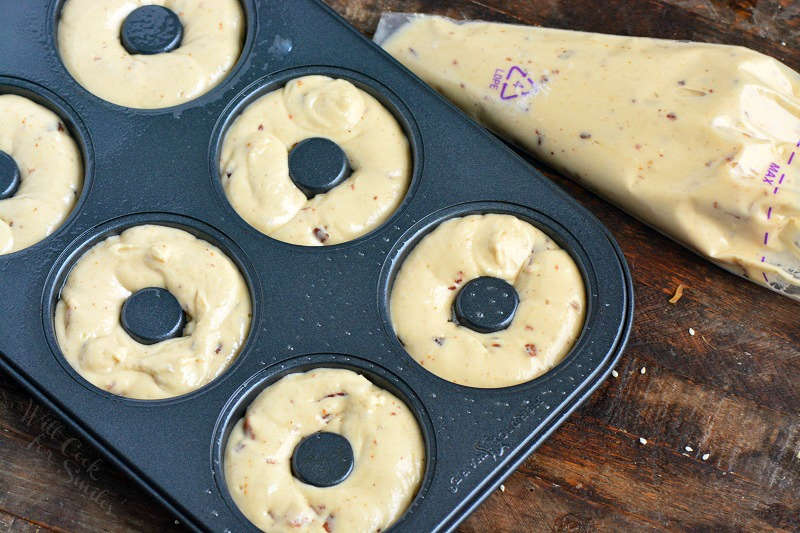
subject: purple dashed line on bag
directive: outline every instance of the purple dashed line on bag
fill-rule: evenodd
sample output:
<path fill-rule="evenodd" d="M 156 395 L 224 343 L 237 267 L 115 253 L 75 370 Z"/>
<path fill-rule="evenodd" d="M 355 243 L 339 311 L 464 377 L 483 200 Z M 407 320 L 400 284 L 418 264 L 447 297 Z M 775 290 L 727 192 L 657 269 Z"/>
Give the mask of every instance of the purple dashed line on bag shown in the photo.
<path fill-rule="evenodd" d="M 787 166 L 791 165 L 794 159 L 796 153 L 794 150 L 790 155 L 787 161 Z M 767 212 L 767 219 L 770 220 L 771 218 L 773 207 L 769 205 Z M 769 236 L 769 232 L 765 232 L 764 237 L 764 245 L 768 245 Z M 777 184 L 782 185 L 785 178 L 785 173 L 782 173 Z M 772 184 L 769 173 L 763 180 L 764 182 Z M 769 280 L 765 272 L 762 271 L 762 275 L 765 281 L 769 284 Z M 776 186 L 773 189 L 773 194 L 777 195 L 780 187 Z M 773 162 L 770 166 L 770 170 L 779 168 Z M 766 263 L 766 257 L 762 255 L 761 262 Z M 796 143 L 796 147 L 800 148 L 800 140 Z"/>

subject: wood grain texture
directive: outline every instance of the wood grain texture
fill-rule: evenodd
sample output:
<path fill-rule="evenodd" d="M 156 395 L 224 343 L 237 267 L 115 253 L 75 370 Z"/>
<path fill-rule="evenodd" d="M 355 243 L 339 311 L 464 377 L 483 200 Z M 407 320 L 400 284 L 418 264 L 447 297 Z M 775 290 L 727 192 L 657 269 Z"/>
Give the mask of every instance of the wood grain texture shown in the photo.
<path fill-rule="evenodd" d="M 461 526 L 461 532 L 690 530 L 719 532 L 749 530 L 800 531 L 800 306 L 716 268 L 558 175 L 547 173 L 599 217 L 618 238 L 633 272 L 637 301 L 634 331 L 628 349 L 617 367 L 618 377 L 609 379 L 568 421 Z M 0 375 L 0 531 L 180 531 L 173 518 L 117 471 L 102 462 L 91 448 L 73 437 L 56 418 L 30 400 L 9 378 Z M 373 32 L 382 11 L 411 11 L 611 33 L 742 44 L 771 55 L 800 70 L 800 3 L 792 0 L 516 0 L 329 0 L 329 4 L 367 34 Z M 679 282 L 687 286 L 683 298 L 674 305 L 668 302 Z"/>

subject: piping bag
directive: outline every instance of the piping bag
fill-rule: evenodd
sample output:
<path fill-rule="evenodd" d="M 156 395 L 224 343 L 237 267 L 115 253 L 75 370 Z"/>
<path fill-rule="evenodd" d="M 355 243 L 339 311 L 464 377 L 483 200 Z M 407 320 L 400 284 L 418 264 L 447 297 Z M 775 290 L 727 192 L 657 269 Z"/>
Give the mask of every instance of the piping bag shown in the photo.
<path fill-rule="evenodd" d="M 744 47 L 608 35 L 476 21 L 460 22 L 437 16 L 385 13 L 374 37 L 391 55 L 489 129 L 617 205 L 644 222 L 725 269 L 800 301 L 800 75 L 777 60 Z"/>

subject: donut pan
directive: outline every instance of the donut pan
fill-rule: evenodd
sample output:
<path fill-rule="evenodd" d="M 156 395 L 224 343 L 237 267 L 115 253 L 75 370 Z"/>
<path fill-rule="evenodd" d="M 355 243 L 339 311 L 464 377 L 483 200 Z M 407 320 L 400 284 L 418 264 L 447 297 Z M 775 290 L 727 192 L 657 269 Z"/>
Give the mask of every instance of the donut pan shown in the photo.
<path fill-rule="evenodd" d="M 287 373 L 322 367 L 352 368 L 405 401 L 418 419 L 425 440 L 427 459 L 425 475 L 415 501 L 391 530 L 416 532 L 453 529 L 507 476 L 606 378 L 625 346 L 632 322 L 633 296 L 630 275 L 619 248 L 598 220 L 502 143 L 464 116 L 323 4 L 313 0 L 242 0 L 247 19 L 246 39 L 240 60 L 223 83 L 192 102 L 161 110 L 133 110 L 105 102 L 84 90 L 64 68 L 55 45 L 60 2 L 56 0 L 0 0 L 0 93 L 22 94 L 56 111 L 82 148 L 86 182 L 74 212 L 60 229 L 36 246 L 0 257 L 0 365 L 194 530 L 246 531 L 254 528 L 234 505 L 226 489 L 221 462 L 228 433 L 257 393 Z M 218 246 L 234 260 L 249 285 L 253 306 L 252 328 L 244 348 L 229 369 L 206 387 L 184 396 L 164 401 L 138 401 L 115 396 L 91 386 L 64 361 L 54 336 L 53 313 L 63 282 L 80 254 L 105 237 L 146 221 L 183 228 Z M 427 372 L 408 355 L 392 330 L 387 303 L 395 273 L 414 244 L 442 221 L 459 214 L 509 212 L 537 225 L 571 254 L 582 272 L 587 291 L 587 320 L 575 347 L 554 370 L 528 383 L 499 389 L 479 389 L 455 385 Z M 398 119 L 410 141 L 414 166 L 412 185 L 402 205 L 384 225 L 355 241 L 323 248 L 298 247 L 271 239 L 251 227 L 232 210 L 219 183 L 217 161 L 222 137 L 234 117 L 251 100 L 297 76 L 316 73 L 345 78 L 377 97 Z"/>

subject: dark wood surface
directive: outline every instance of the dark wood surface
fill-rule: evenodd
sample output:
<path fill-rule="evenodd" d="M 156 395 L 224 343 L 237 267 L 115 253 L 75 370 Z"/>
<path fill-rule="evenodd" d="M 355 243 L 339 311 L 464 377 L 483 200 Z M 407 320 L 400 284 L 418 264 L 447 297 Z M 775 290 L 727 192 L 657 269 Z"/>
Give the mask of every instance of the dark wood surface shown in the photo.
<path fill-rule="evenodd" d="M 731 275 L 707 263 L 571 183 L 551 173 L 551 177 L 597 214 L 619 240 L 633 271 L 637 301 L 635 325 L 629 348 L 617 366 L 618 378 L 611 378 L 570 419 L 459 528 L 464 532 L 500 531 L 689 530 L 699 531 L 800 530 L 800 305 Z M 35 403 L 9 378 L 0 374 L 0 531 L 182 531 L 181 526 L 153 500 L 105 462 L 89 446 L 70 434 L 59 420 Z M 372 33 L 382 10 L 433 12 L 460 18 L 475 18 L 612 33 L 742 44 L 771 55 L 800 70 L 800 2 L 793 0 L 525 0 L 328 0 L 331 5 L 365 33 Z M 679 284 L 687 285 L 683 298 L 674 305 L 667 302 Z"/>

